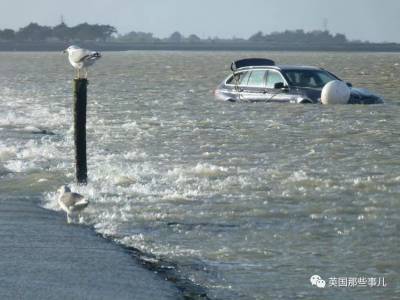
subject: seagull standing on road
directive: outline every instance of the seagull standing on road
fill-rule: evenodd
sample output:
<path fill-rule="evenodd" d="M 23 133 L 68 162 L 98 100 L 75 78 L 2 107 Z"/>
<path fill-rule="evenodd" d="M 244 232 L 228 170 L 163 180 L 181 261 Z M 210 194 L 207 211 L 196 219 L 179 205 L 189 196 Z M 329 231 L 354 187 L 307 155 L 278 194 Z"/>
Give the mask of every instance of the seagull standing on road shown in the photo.
<path fill-rule="evenodd" d="M 74 216 L 80 216 L 80 212 L 85 208 L 88 206 L 89 202 L 85 197 L 77 193 L 71 192 L 71 190 L 68 186 L 64 185 L 58 190 L 59 194 L 58 202 L 60 206 L 67 214 L 67 220 L 70 224 Z"/>
<path fill-rule="evenodd" d="M 77 79 L 81 78 L 80 75 L 80 70 L 83 70 L 85 73 L 85 77 L 82 77 L 87 79 L 88 71 L 87 73 L 87 68 L 95 63 L 95 61 L 96 61 L 101 58 L 101 56 L 100 52 L 93 51 L 81 48 L 77 46 L 73 45 L 71 45 L 66 50 L 65 48 L 64 53 L 68 53 L 68 57 L 69 61 L 73 67 L 77 70 Z"/>

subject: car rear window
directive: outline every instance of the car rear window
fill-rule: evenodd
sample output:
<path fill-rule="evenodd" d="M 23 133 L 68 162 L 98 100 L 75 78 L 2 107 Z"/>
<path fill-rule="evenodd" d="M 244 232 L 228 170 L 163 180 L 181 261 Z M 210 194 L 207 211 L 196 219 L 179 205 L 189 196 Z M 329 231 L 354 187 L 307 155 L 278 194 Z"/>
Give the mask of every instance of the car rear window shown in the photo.
<path fill-rule="evenodd" d="M 226 84 L 230 84 L 237 85 L 235 84 L 242 85 L 247 85 L 251 72 L 246 71 L 244 72 L 236 73 L 229 78 L 226 82 Z"/>

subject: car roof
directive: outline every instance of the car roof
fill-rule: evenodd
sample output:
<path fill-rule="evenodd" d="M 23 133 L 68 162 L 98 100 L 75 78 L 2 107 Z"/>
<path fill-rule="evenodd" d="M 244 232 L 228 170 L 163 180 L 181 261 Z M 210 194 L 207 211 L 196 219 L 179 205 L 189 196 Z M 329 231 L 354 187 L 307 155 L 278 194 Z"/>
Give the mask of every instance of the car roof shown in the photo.
<path fill-rule="evenodd" d="M 313 66 L 309 66 L 291 65 L 276 65 L 272 66 L 249 66 L 238 69 L 237 71 L 251 70 L 254 69 L 266 69 L 285 70 L 322 70 L 322 68 L 317 67 Z"/>

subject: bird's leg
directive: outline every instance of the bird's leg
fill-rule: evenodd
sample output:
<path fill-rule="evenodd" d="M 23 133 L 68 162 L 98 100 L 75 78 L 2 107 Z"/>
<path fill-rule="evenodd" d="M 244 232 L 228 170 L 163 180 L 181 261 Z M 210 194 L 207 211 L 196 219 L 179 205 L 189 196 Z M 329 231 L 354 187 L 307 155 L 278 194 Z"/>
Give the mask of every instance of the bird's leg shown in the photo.
<path fill-rule="evenodd" d="M 80 69 L 78 67 L 78 80 L 80 77 Z"/>
<path fill-rule="evenodd" d="M 69 225 L 72 221 L 72 220 L 71 216 L 67 213 L 67 222 Z"/>
<path fill-rule="evenodd" d="M 85 76 L 86 80 L 88 76 L 88 72 L 86 67 L 85 69 Z"/>

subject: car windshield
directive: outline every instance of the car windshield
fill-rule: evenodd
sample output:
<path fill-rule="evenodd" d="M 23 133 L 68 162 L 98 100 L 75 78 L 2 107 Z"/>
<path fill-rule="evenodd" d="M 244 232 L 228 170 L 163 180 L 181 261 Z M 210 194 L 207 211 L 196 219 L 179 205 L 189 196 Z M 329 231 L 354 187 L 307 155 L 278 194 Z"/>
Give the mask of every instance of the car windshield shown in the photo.
<path fill-rule="evenodd" d="M 285 70 L 283 72 L 288 82 L 292 86 L 300 87 L 317 88 L 322 88 L 326 84 L 333 80 L 339 80 L 334 75 L 322 70 Z"/>

